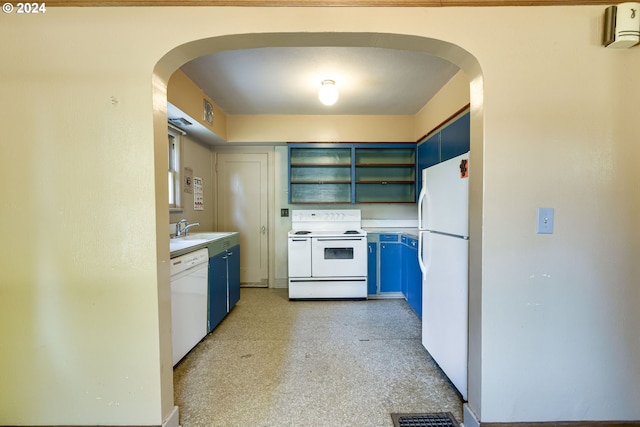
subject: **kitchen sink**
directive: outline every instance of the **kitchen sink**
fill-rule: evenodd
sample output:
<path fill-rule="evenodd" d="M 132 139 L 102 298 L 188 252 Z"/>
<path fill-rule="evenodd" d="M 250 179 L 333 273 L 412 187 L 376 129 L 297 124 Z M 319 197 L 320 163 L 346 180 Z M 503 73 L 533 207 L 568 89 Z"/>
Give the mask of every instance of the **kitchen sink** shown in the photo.
<path fill-rule="evenodd" d="M 171 241 L 178 241 L 183 240 L 187 241 L 198 240 L 212 240 L 226 236 L 231 233 L 225 232 L 202 232 L 200 233 L 196 233 L 190 234 L 186 236 L 178 237 L 171 239 Z"/>

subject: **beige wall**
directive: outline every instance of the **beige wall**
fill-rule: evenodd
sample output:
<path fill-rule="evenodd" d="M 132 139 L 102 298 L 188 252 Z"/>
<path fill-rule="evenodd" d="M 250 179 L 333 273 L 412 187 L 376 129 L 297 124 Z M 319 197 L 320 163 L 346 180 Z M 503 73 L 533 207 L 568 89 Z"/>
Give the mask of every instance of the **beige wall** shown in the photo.
<path fill-rule="evenodd" d="M 186 76 L 181 70 L 177 70 L 170 78 L 167 87 L 167 100 L 181 111 L 187 119 L 200 125 L 186 128 L 187 135 L 182 136 L 182 154 L 183 168 L 190 168 L 193 172 L 193 176 L 203 178 L 203 188 L 204 210 L 196 211 L 193 207 L 193 193 L 182 192 L 182 211 L 173 210 L 170 215 L 170 222 L 174 224 L 181 219 L 187 219 L 189 223 L 199 222 L 200 226 L 192 228 L 192 232 L 201 231 L 215 231 L 215 175 L 214 171 L 215 155 L 211 150 L 211 146 L 201 139 L 202 132 L 210 132 L 220 138 L 226 138 L 227 119 L 224 111 Z M 213 126 L 203 120 L 203 102 L 205 98 L 214 106 L 214 121 Z"/>
<path fill-rule="evenodd" d="M 264 115 L 249 116 L 239 115 L 232 115 L 227 117 L 229 125 L 228 136 L 230 142 L 303 142 L 307 141 L 324 142 L 415 142 L 413 135 L 413 128 L 414 120 L 413 116 L 333 116 L 329 115 L 317 116 L 293 115 L 282 116 Z"/>
<path fill-rule="evenodd" d="M 412 139 L 417 142 L 428 133 L 435 129 L 470 102 L 470 81 L 463 71 L 458 71 L 443 87 L 414 117 L 414 130 Z"/>
<path fill-rule="evenodd" d="M 472 137 L 472 236 L 470 408 L 486 422 L 569 420 L 640 419 L 640 364 L 638 262 L 640 254 L 638 226 L 640 170 L 635 163 L 640 156 L 640 131 L 636 124 L 640 48 L 618 51 L 599 47 L 602 6 L 498 8 L 48 8 L 45 16 L 0 15 L 0 37 L 21 42 L 1 44 L 0 115 L 5 125 L 0 159 L 3 231 L 0 249 L 0 333 L 8 350 L 0 353 L 0 424 L 160 424 L 173 410 L 168 302 L 168 248 L 166 198 L 166 119 L 163 101 L 167 79 L 182 64 L 204 51 L 275 44 L 306 44 L 325 41 L 422 50 L 440 55 L 463 67 L 471 83 Z M 554 235 L 535 235 L 536 207 L 555 207 L 556 227 Z"/>
<path fill-rule="evenodd" d="M 220 107 L 191 80 L 179 69 L 171 75 L 167 89 L 167 98 L 169 102 L 176 106 L 191 119 L 195 121 L 209 131 L 221 138 L 227 141 L 227 115 Z M 203 119 L 203 103 L 204 99 L 210 102 L 214 109 L 214 119 L 212 125 L 207 122 Z"/>
<path fill-rule="evenodd" d="M 188 168 L 192 170 L 192 176 L 202 178 L 203 190 L 204 210 L 194 210 L 194 194 L 182 192 L 182 211 L 172 211 L 170 215 L 170 222 L 173 224 L 182 219 L 187 219 L 189 223 L 193 223 L 198 222 L 200 225 L 190 229 L 190 232 L 207 231 L 215 231 L 215 193 L 216 177 L 214 170 L 215 155 L 212 151 L 210 146 L 195 139 L 188 134 L 182 137 L 183 161 L 183 168 Z"/>

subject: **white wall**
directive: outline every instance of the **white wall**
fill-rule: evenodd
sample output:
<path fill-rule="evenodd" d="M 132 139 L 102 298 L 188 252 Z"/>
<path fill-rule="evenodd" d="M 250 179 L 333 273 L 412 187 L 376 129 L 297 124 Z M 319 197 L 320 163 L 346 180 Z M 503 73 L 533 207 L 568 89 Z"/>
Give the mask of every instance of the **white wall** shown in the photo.
<path fill-rule="evenodd" d="M 275 43 L 309 43 L 315 31 L 332 40 L 341 35 L 350 43 L 429 50 L 462 65 L 471 83 L 472 125 L 472 266 L 470 407 L 485 422 L 640 419 L 640 385 L 639 288 L 640 233 L 636 224 L 640 208 L 639 130 L 636 105 L 639 91 L 640 47 L 616 52 L 599 46 L 602 6 L 475 8 L 51 8 L 39 17 L 0 16 L 0 37 L 18 42 L 1 44 L 0 115 L 6 125 L 0 159 L 3 231 L 0 249 L 0 332 L 12 352 L 0 352 L 0 424 L 160 424 L 172 410 L 168 292 L 168 250 L 166 201 L 166 118 L 162 99 L 169 74 L 200 51 Z M 553 235 L 535 235 L 535 208 L 555 207 L 556 229 Z M 193 40 L 211 38 L 205 42 L 174 49 Z M 473 71 L 476 59 L 483 73 Z"/>

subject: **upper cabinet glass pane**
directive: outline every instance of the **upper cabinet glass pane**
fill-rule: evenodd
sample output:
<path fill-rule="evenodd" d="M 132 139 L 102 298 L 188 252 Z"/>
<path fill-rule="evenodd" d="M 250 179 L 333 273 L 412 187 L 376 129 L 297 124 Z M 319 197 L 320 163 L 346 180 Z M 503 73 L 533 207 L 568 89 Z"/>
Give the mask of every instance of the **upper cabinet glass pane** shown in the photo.
<path fill-rule="evenodd" d="M 292 166 L 311 165 L 330 165 L 351 166 L 351 148 L 292 148 L 290 160 Z"/>
<path fill-rule="evenodd" d="M 401 165 L 405 164 L 412 165 L 415 163 L 415 148 L 356 148 L 355 158 L 356 158 L 356 166 L 365 166 L 369 165 L 373 166 L 378 165 Z"/>

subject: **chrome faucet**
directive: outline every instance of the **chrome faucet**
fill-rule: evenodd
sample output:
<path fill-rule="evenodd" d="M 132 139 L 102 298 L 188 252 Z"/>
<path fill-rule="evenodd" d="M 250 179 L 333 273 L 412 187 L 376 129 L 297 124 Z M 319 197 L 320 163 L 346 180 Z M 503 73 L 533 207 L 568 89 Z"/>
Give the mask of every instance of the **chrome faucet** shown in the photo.
<path fill-rule="evenodd" d="M 197 223 L 191 223 L 193 224 L 188 224 L 184 227 L 183 232 L 184 230 L 184 235 L 187 236 L 188 234 L 189 229 L 194 226 L 198 226 L 201 224 Z"/>
<path fill-rule="evenodd" d="M 199 223 L 195 223 L 189 224 L 187 220 L 185 219 L 180 219 L 176 224 L 176 230 L 175 237 L 181 237 L 186 236 L 188 235 L 188 231 L 191 227 L 200 225 Z"/>
<path fill-rule="evenodd" d="M 186 226 L 188 223 L 186 219 L 182 219 L 178 221 L 175 226 L 176 234 L 175 232 L 175 237 L 181 237 L 183 234 L 182 224 L 184 224 Z"/>

